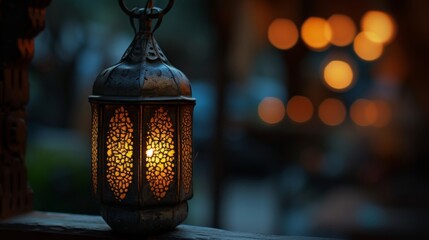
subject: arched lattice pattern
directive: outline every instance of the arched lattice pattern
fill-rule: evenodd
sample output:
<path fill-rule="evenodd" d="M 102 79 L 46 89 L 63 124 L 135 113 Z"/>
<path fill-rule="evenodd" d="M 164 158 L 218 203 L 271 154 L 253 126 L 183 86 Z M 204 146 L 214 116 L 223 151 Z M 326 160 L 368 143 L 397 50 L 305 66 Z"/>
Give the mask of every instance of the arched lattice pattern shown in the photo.
<path fill-rule="evenodd" d="M 92 178 L 93 190 L 95 194 L 97 191 L 97 179 L 98 159 L 98 111 L 97 107 L 93 106 L 92 119 L 92 159 L 91 157 L 92 163 Z"/>
<path fill-rule="evenodd" d="M 146 144 L 147 148 L 146 153 L 146 178 L 150 185 L 150 188 L 155 197 L 159 200 L 164 198 L 174 178 L 174 173 L 173 168 L 175 167 L 174 162 L 175 158 L 174 133 L 173 123 L 167 111 L 161 106 L 154 114 L 150 120 L 149 125 L 149 130 L 147 133 Z"/>
<path fill-rule="evenodd" d="M 191 191 L 192 177 L 192 106 L 183 106 L 182 141 L 182 147 L 183 175 L 184 189 L 186 195 Z"/>
<path fill-rule="evenodd" d="M 132 182 L 132 178 L 133 174 L 132 170 L 133 166 L 133 131 L 134 133 L 133 125 L 128 112 L 123 106 L 115 110 L 115 114 L 111 118 L 109 124 L 109 129 L 107 135 L 107 173 L 106 177 L 110 187 L 113 192 L 116 199 L 120 201 L 124 199 L 128 190 L 128 189 Z"/>

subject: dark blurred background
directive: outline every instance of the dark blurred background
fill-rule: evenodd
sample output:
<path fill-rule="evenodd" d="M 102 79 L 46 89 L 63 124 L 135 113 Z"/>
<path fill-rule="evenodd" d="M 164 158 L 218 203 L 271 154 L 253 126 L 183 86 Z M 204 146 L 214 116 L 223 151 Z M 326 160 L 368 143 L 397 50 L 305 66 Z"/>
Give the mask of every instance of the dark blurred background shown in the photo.
<path fill-rule="evenodd" d="M 194 165 L 194 197 L 191 201 L 187 224 L 218 227 L 230 230 L 272 234 L 376 239 L 418 237 L 428 236 L 429 208 L 428 176 L 429 68 L 429 1 L 419 0 L 401 1 L 397 0 L 359 1 L 325 0 L 178 0 L 156 33 L 156 38 L 172 64 L 183 71 L 192 82 L 193 94 L 197 101 L 194 126 L 194 152 L 198 153 Z M 30 183 L 35 193 L 35 204 L 37 210 L 88 214 L 98 214 L 98 204 L 90 195 L 90 110 L 87 98 L 98 73 L 118 61 L 134 36 L 128 18 L 120 9 L 116 1 L 94 1 L 54 0 L 48 9 L 46 30 L 36 38 L 36 53 L 30 70 L 31 98 L 28 108 L 29 133 L 27 155 Z M 128 6 L 143 6 L 146 1 L 128 0 Z M 162 0 L 156 2 L 160 7 L 167 2 Z"/>

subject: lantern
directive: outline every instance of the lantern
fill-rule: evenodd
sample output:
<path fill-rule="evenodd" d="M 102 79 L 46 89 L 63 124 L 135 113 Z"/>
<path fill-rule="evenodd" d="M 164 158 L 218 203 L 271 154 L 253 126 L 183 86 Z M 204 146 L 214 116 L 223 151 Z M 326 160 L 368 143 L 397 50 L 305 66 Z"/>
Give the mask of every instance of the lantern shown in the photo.
<path fill-rule="evenodd" d="M 125 5 L 123 0 L 119 0 L 120 7 L 130 16 L 133 28 L 136 20 L 139 24 L 134 39 L 118 64 L 104 70 L 97 78 L 93 87 L 93 93 L 89 98 L 92 111 L 92 186 L 93 194 L 101 204 L 101 215 L 112 229 L 119 232 L 148 234 L 174 228 L 186 218 L 188 210 L 187 200 L 192 197 L 192 125 L 195 100 L 191 96 L 191 87 L 189 81 L 183 73 L 171 65 L 153 37 L 152 21 L 156 21 L 154 29 L 158 27 L 163 17 L 173 6 L 174 1 L 170 0 L 166 8 L 162 9 L 153 7 L 152 0 L 148 0 L 146 7 L 130 11 Z"/>

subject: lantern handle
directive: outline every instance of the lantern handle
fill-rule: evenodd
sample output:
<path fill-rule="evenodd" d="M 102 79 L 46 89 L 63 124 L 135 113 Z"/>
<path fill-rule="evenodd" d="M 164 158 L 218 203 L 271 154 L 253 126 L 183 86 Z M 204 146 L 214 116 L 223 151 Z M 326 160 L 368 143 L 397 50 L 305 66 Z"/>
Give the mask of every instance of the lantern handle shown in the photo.
<path fill-rule="evenodd" d="M 155 19 L 163 16 L 169 12 L 173 6 L 175 1 L 176 0 L 169 0 L 167 6 L 163 9 L 161 11 L 157 11 L 148 13 L 146 13 L 146 16 L 149 18 Z M 140 16 L 139 11 L 133 11 L 129 9 L 128 8 L 125 4 L 124 1 L 126 0 L 118 0 L 121 8 L 126 14 L 133 18 L 139 18 Z M 152 0 L 148 0 L 148 4 L 150 2 L 152 2 Z"/>

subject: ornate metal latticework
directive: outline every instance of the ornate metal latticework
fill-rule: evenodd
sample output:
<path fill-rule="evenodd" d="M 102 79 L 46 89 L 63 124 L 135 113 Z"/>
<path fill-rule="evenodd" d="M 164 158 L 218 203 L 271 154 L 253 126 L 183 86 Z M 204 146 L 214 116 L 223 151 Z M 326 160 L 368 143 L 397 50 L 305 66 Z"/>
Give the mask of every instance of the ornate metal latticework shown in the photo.
<path fill-rule="evenodd" d="M 119 201 L 124 199 L 129 187 L 132 182 L 132 177 L 133 173 L 131 169 L 133 168 L 133 135 L 134 129 L 128 112 L 124 107 L 120 107 L 115 110 L 114 115 L 110 118 L 107 135 L 106 150 L 107 159 L 106 164 L 107 168 L 106 177 L 110 187 L 115 196 Z"/>
<path fill-rule="evenodd" d="M 182 138 L 182 153 L 183 179 L 185 194 L 187 195 L 191 193 L 192 187 L 192 130 L 192 107 L 187 106 L 183 108 L 183 115 Z"/>
<path fill-rule="evenodd" d="M 163 10 L 152 6 L 152 0 L 148 1 L 147 7 L 130 11 L 121 0 L 119 0 L 122 8 L 132 19 L 132 24 L 137 18 L 139 25 L 135 37 L 119 63 L 103 71 L 94 82 L 93 93 L 89 98 L 97 118 L 93 116 L 93 134 L 99 136 L 92 139 L 98 142 L 93 144 L 93 166 L 98 166 L 93 172 L 93 183 L 95 187 L 94 194 L 101 202 L 101 214 L 113 230 L 131 233 L 149 233 L 173 228 L 186 218 L 188 209 L 187 202 L 192 196 L 192 112 L 195 104 L 189 81 L 181 71 L 172 66 L 152 35 L 152 21 L 156 19 L 155 30 L 159 25 L 161 19 L 171 8 L 174 1 L 170 0 L 168 6 Z"/>
<path fill-rule="evenodd" d="M 150 185 L 150 189 L 155 196 L 159 200 L 165 196 L 170 187 L 170 186 L 174 179 L 174 173 L 173 168 L 175 168 L 175 151 L 174 130 L 172 121 L 167 111 L 162 107 L 156 110 L 148 125 L 150 126 L 147 134 L 146 147 L 147 145 L 146 156 L 146 178 Z"/>
<path fill-rule="evenodd" d="M 91 141 L 92 146 L 91 151 L 91 157 L 92 177 L 92 183 L 94 194 L 97 192 L 98 182 L 97 184 L 98 163 L 98 110 L 94 105 L 92 108 L 92 120 L 91 129 L 92 127 L 91 136 L 92 134 Z"/>

